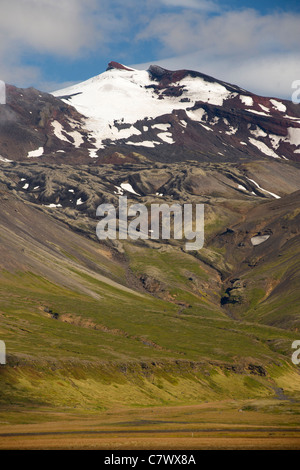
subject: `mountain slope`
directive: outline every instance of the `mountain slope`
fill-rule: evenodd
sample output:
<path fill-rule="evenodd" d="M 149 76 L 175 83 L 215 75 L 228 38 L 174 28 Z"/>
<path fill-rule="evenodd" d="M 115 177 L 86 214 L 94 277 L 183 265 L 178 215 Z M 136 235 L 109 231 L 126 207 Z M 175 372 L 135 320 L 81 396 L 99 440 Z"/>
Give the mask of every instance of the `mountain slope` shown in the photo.
<path fill-rule="evenodd" d="M 24 161 L 36 159 L 47 162 L 100 165 L 104 163 L 135 163 L 146 160 L 172 163 L 176 161 L 235 162 L 258 158 L 300 161 L 300 113 L 299 106 L 288 101 L 257 96 L 238 87 L 218 80 L 198 72 L 183 70 L 172 72 L 153 65 L 146 71 L 133 70 L 112 61 L 107 71 L 82 83 L 55 92 L 51 95 L 30 88 L 25 90 L 7 85 L 7 105 L 0 105 L 0 161 Z"/>
<path fill-rule="evenodd" d="M 297 375 L 287 363 L 286 352 L 296 333 L 255 323 L 236 321 L 226 315 L 213 292 L 220 282 L 213 269 L 175 247 L 166 250 L 131 244 L 126 246 L 126 260 L 109 249 L 76 234 L 50 215 L 2 190 L 0 207 L 1 267 L 0 299 L 1 337 L 5 338 L 8 354 L 8 366 L 0 368 L 1 404 L 6 406 L 12 402 L 20 407 L 24 406 L 81 407 L 95 410 L 115 404 L 176 404 L 210 399 L 239 398 L 272 396 L 281 381 L 296 379 Z M 132 284 L 141 272 L 141 283 Z M 298 384 L 295 380 L 291 392 L 296 393 Z M 131 268 L 132 276 L 128 277 L 126 266 Z M 274 368 L 274 362 L 281 364 L 281 369 Z"/>
<path fill-rule="evenodd" d="M 112 62 L 106 73 L 53 95 L 8 87 L 8 104 L 0 106 L 0 318 L 0 334 L 7 342 L 8 366 L 0 368 L 1 404 L 74 406 L 96 410 L 115 404 L 145 405 L 186 403 L 213 400 L 284 396 L 281 387 L 292 398 L 297 398 L 300 389 L 299 370 L 291 364 L 291 344 L 299 335 L 299 191 L 300 187 L 299 144 L 300 114 L 297 106 L 281 100 L 260 97 L 197 72 L 183 70 L 172 72 L 153 66 L 147 71 L 136 71 Z M 96 208 L 102 203 L 118 204 L 120 195 L 126 195 L 130 203 L 205 204 L 205 242 L 202 250 L 186 252 L 184 240 L 98 240 L 96 236 Z"/>
<path fill-rule="evenodd" d="M 242 89 L 197 72 L 182 70 L 173 72 L 152 65 L 147 72 L 130 69 L 115 63 L 110 63 L 106 72 L 82 83 L 54 93 L 54 95 L 73 105 L 80 113 L 88 117 L 86 124 L 96 139 L 96 147 L 102 150 L 92 155 L 106 156 L 107 151 L 133 150 L 137 148 L 146 151 L 146 155 L 161 161 L 195 159 L 199 160 L 215 158 L 222 160 L 234 159 L 259 155 L 295 160 L 299 160 L 300 132 L 300 115 L 299 108 L 291 102 L 257 96 Z M 114 150 L 110 146 L 117 146 Z"/>

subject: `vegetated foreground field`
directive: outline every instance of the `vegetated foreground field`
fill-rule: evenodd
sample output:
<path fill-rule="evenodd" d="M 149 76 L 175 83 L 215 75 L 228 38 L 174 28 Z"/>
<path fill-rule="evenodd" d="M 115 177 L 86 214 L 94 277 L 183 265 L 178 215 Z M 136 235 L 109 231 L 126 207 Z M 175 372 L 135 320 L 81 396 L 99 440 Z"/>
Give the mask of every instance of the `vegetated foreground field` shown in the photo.
<path fill-rule="evenodd" d="M 255 400 L 239 401 L 231 400 L 190 406 L 117 409 L 95 413 L 84 413 L 58 412 L 46 410 L 37 410 L 0 412 L 0 449 L 90 449 L 113 450 L 184 450 L 211 449 L 257 450 L 268 449 L 295 450 L 300 448 L 299 404 L 276 400 Z"/>
<path fill-rule="evenodd" d="M 109 248 L 70 230 L 62 223 L 28 204 L 7 196 L 0 206 L 0 338 L 6 342 L 7 364 L 0 367 L 0 449 L 88 448 L 127 449 L 262 448 L 295 449 L 300 447 L 299 399 L 300 395 L 300 369 L 291 362 L 291 344 L 299 337 L 299 283 L 298 266 L 300 239 L 295 225 L 291 238 L 276 255 L 254 251 L 250 244 L 243 255 L 236 255 L 231 231 L 224 230 L 213 247 L 207 248 L 199 258 L 170 245 L 123 244 L 124 251 L 118 254 Z M 234 269 L 234 259 L 247 259 Z M 225 245 L 233 246 L 232 252 Z"/>

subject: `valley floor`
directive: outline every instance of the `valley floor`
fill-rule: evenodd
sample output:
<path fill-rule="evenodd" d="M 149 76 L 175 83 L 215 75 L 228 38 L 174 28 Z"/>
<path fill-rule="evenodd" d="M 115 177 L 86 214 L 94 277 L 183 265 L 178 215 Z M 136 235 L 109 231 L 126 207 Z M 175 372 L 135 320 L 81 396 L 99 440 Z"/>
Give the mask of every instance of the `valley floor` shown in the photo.
<path fill-rule="evenodd" d="M 97 413 L 78 413 L 67 410 L 60 412 L 44 409 L 22 411 L 18 408 L 4 409 L 0 410 L 0 449 L 91 449 L 114 450 L 185 450 L 236 449 L 259 450 L 263 449 L 292 450 L 300 449 L 300 431 L 299 420 L 300 406 L 298 402 L 282 401 L 274 399 L 262 399 L 258 400 L 238 401 L 233 400 L 196 405 L 144 408 L 113 409 Z"/>

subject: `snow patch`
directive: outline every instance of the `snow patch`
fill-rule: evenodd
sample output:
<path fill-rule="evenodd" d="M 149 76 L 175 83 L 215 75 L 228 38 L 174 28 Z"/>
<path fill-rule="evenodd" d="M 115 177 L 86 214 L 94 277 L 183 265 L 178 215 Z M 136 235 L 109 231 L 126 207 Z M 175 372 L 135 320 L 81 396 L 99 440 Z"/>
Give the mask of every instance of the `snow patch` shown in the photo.
<path fill-rule="evenodd" d="M 255 130 L 250 130 L 250 133 L 256 137 L 258 138 L 259 137 L 266 137 L 267 135 L 267 133 L 266 133 L 258 126 L 257 125 Z"/>
<path fill-rule="evenodd" d="M 274 198 L 279 199 L 280 199 L 280 195 L 279 197 L 278 195 L 268 191 L 269 190 L 266 190 L 260 187 L 260 185 L 252 179 L 251 179 L 247 177 L 247 179 L 253 183 L 254 184 L 261 190 L 273 196 Z"/>
<path fill-rule="evenodd" d="M 44 153 L 44 147 L 40 147 L 36 150 L 35 150 L 28 152 L 27 158 L 33 158 L 42 156 Z"/>
<path fill-rule="evenodd" d="M 84 142 L 82 136 L 79 132 L 75 130 L 70 132 L 65 131 L 64 128 L 61 123 L 57 121 L 53 121 L 51 124 L 53 128 L 54 132 L 54 135 L 60 140 L 65 141 L 69 143 L 73 143 L 63 134 L 63 132 L 72 138 L 74 142 L 73 145 L 77 148 L 79 148 L 82 143 Z"/>
<path fill-rule="evenodd" d="M 70 133 L 68 134 L 73 138 L 74 142 L 74 146 L 77 148 L 79 148 L 84 141 L 82 135 L 77 131 L 68 132 Z"/>
<path fill-rule="evenodd" d="M 269 134 L 269 138 L 272 146 L 275 150 L 277 150 L 280 144 L 282 139 L 283 139 L 282 136 L 280 136 L 273 134 Z"/>
<path fill-rule="evenodd" d="M 136 142 L 129 141 L 125 143 L 128 145 L 130 145 L 139 146 L 153 148 L 156 146 L 154 145 L 160 145 L 161 143 L 156 141 L 152 141 Z"/>
<path fill-rule="evenodd" d="M 291 120 L 295 120 L 295 122 L 300 123 L 299 117 L 293 117 L 286 114 L 286 115 L 283 116 L 283 117 Z"/>
<path fill-rule="evenodd" d="M 51 208 L 60 208 L 63 206 L 60 204 L 50 204 L 48 205 L 43 205 L 43 206 Z"/>
<path fill-rule="evenodd" d="M 184 96 L 195 102 L 200 100 L 214 105 L 222 106 L 224 101 L 225 100 L 230 99 L 238 95 L 234 93 L 228 91 L 224 86 L 215 82 L 209 82 L 200 77 L 194 77 L 188 76 L 179 82 L 180 84 L 186 87 L 188 91 L 184 91 Z"/>
<path fill-rule="evenodd" d="M 264 242 L 270 238 L 270 235 L 263 235 L 259 236 L 259 235 L 251 238 L 251 242 L 253 246 L 255 246 L 259 245 Z"/>
<path fill-rule="evenodd" d="M 90 158 L 98 158 L 97 151 L 97 149 L 88 149 Z"/>
<path fill-rule="evenodd" d="M 124 190 L 120 187 L 119 186 L 115 186 L 115 187 L 117 190 L 118 191 L 114 191 L 114 194 L 118 195 L 122 195 L 124 194 Z"/>
<path fill-rule="evenodd" d="M 300 146 L 300 128 L 289 127 L 288 130 L 288 137 L 284 140 L 287 140 L 291 145 Z"/>
<path fill-rule="evenodd" d="M 212 125 L 214 125 L 218 123 L 220 118 L 218 116 L 214 116 L 214 117 L 209 123 Z"/>
<path fill-rule="evenodd" d="M 247 106 L 253 106 L 253 101 L 252 97 L 243 95 L 240 95 L 239 97 L 243 104 L 245 104 Z"/>
<path fill-rule="evenodd" d="M 246 111 L 260 115 L 261 115 L 265 116 L 270 117 L 270 115 L 263 112 L 258 111 L 249 109 L 246 109 Z"/>
<path fill-rule="evenodd" d="M 261 104 L 259 104 L 260 108 L 267 113 L 270 113 L 270 109 L 265 106 Z"/>
<path fill-rule="evenodd" d="M 134 135 L 141 135 L 141 133 L 136 127 L 132 126 L 131 127 L 122 129 L 119 130 L 117 136 L 118 139 L 126 139 Z"/>
<path fill-rule="evenodd" d="M 54 131 L 54 135 L 60 140 L 65 141 L 69 143 L 70 143 L 69 139 L 62 133 L 63 131 L 66 132 L 63 127 L 61 123 L 57 121 L 53 121 L 51 124 Z"/>
<path fill-rule="evenodd" d="M 226 134 L 228 135 L 232 135 L 236 134 L 237 130 L 238 132 L 238 127 L 234 128 L 235 127 L 231 126 L 229 128 L 230 130 L 229 131 L 225 131 Z"/>
<path fill-rule="evenodd" d="M 276 109 L 281 112 L 286 112 L 286 107 L 283 103 L 278 101 L 274 99 L 271 99 L 270 101 L 275 109 Z"/>
<path fill-rule="evenodd" d="M 165 132 L 167 133 L 161 133 L 157 134 L 158 137 L 165 142 L 169 144 L 173 144 L 176 142 L 173 139 L 172 134 L 169 132 Z"/>
<path fill-rule="evenodd" d="M 134 190 L 130 184 L 128 183 L 122 183 L 121 185 L 121 189 L 136 195 L 141 196 L 141 195 L 134 191 Z"/>
<path fill-rule="evenodd" d="M 199 124 L 204 128 L 209 131 L 214 131 L 212 129 L 205 125 L 201 123 Z"/>
<path fill-rule="evenodd" d="M 207 114 L 205 110 L 202 108 L 200 108 L 194 111 L 186 111 L 187 116 L 192 120 L 195 121 L 199 122 L 204 120 L 205 116 L 207 119 Z"/>
<path fill-rule="evenodd" d="M 277 154 L 264 143 L 260 141 L 253 138 L 249 138 L 249 142 L 253 145 L 257 147 L 260 151 L 266 155 L 270 156 L 274 158 L 280 158 Z"/>
<path fill-rule="evenodd" d="M 167 131 L 170 127 L 172 125 L 168 124 L 154 124 L 153 126 L 152 124 L 152 129 L 158 129 L 163 131 Z"/>
<path fill-rule="evenodd" d="M 289 127 L 288 129 L 287 127 L 287 136 L 285 137 L 280 136 L 272 134 L 269 135 L 270 140 L 273 147 L 273 148 L 277 149 L 279 146 L 281 142 L 286 142 L 297 147 L 300 146 L 300 128 Z M 294 151 L 294 153 L 299 153 L 296 151 Z"/>

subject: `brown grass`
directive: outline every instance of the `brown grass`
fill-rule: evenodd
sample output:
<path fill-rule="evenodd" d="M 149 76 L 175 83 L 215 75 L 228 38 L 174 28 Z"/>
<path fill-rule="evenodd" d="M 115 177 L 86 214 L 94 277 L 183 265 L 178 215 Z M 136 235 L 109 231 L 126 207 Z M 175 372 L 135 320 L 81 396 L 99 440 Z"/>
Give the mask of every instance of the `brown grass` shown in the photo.
<path fill-rule="evenodd" d="M 300 424 L 298 406 L 270 399 L 267 400 L 254 400 L 241 402 L 231 401 L 184 406 L 143 408 L 122 408 L 85 414 L 73 411 L 59 412 L 48 410 L 39 410 L 23 411 L 16 409 L 9 412 L 0 411 L 0 449 L 93 449 L 116 450 L 156 450 L 238 449 L 253 450 L 267 449 L 300 450 Z"/>
<path fill-rule="evenodd" d="M 199 438 L 185 437 L 181 438 L 167 437 L 125 437 L 105 438 L 85 437 L 84 435 L 75 437 L 61 437 L 57 438 L 53 437 L 21 438 L 1 438 L 0 449 L 19 450 L 86 450 L 90 449 L 101 450 L 300 450 L 300 436 L 296 437 L 275 437 L 269 436 L 250 438 L 252 437 L 203 437 Z"/>

